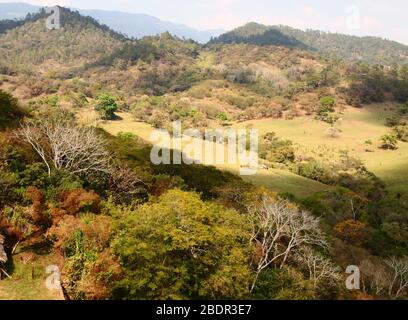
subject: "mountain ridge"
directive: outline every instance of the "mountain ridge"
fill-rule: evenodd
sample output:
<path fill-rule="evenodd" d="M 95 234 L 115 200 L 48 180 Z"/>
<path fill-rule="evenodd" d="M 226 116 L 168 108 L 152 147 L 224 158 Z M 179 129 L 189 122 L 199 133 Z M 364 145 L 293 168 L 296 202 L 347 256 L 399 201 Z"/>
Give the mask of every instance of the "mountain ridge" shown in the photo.
<path fill-rule="evenodd" d="M 254 22 L 250 22 L 240 27 L 234 29 L 211 40 L 209 44 L 220 44 L 242 43 L 262 45 L 281 45 L 294 46 L 299 48 L 306 47 L 346 60 L 367 62 L 373 64 L 379 64 L 408 63 L 408 46 L 398 42 L 377 37 L 369 36 L 361 37 L 337 33 L 333 33 L 309 29 L 305 31 L 287 26 L 279 25 L 268 26 Z"/>
<path fill-rule="evenodd" d="M 198 31 L 184 25 L 164 21 L 146 14 L 136 14 L 117 11 L 95 10 L 81 10 L 71 9 L 82 15 L 91 17 L 100 23 L 128 37 L 140 39 L 146 36 L 152 36 L 167 32 L 183 39 L 192 39 L 200 43 L 215 44 L 219 43 L 223 44 L 244 43 L 259 45 L 270 45 L 285 46 L 289 48 L 297 48 L 314 51 L 318 51 L 324 55 L 338 58 L 348 61 L 390 66 L 395 63 L 400 64 L 408 64 L 408 46 L 398 42 L 377 37 L 369 36 L 362 37 L 321 31 L 312 29 L 302 30 L 282 25 L 267 26 L 255 22 L 251 22 L 227 32 L 220 34 L 223 30 L 203 31 Z M 16 14 L 21 15 L 26 3 L 7 3 L 0 6 L 9 10 L 2 15 L 10 17 L 10 11 L 13 7 Z M 23 20 L 0 20 L 0 32 L 20 26 Z M 37 7 L 29 5 L 30 10 Z"/>
<path fill-rule="evenodd" d="M 147 14 L 135 13 L 129 13 L 117 11 L 90 9 L 86 9 L 68 8 L 78 12 L 83 15 L 88 16 L 98 20 L 102 24 L 106 25 L 118 32 L 125 34 L 130 37 L 139 38 L 146 36 L 150 36 L 157 35 L 161 33 L 168 32 L 181 38 L 189 38 L 202 43 L 208 42 L 211 38 L 219 35 L 226 31 L 225 29 L 204 30 L 200 30 L 181 24 L 162 20 L 158 18 Z M 0 3 L 0 20 L 8 20 L 24 18 L 28 13 L 34 14 L 42 7 L 23 3 L 25 2 L 19 2 L 15 3 Z"/>

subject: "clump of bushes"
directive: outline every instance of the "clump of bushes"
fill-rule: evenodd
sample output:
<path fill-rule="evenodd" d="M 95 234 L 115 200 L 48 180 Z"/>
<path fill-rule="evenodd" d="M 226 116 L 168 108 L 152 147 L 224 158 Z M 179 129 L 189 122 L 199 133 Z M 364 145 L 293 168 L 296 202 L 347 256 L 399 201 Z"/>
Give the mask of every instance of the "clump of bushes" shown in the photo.
<path fill-rule="evenodd" d="M 383 149 L 390 150 L 394 150 L 398 149 L 398 142 L 397 135 L 393 133 L 387 133 L 381 137 L 381 146 Z"/>
<path fill-rule="evenodd" d="M 292 141 L 288 140 L 280 140 L 273 131 L 262 136 L 261 141 L 259 147 L 259 153 L 260 157 L 271 162 L 278 163 L 290 163 L 294 162 L 295 158 L 295 152 Z"/>

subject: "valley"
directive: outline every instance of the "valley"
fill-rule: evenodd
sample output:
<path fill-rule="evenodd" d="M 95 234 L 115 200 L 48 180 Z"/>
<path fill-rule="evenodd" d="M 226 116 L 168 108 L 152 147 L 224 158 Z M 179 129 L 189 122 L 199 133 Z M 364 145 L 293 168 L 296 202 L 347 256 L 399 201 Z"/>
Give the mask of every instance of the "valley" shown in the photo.
<path fill-rule="evenodd" d="M 174 35 L 174 30 L 132 38 L 80 12 L 61 7 L 61 29 L 45 29 L 46 13 L 43 9 L 20 20 L 0 20 L 0 230 L 7 259 L 0 267 L 0 299 L 147 300 L 346 300 L 408 299 L 408 46 L 376 37 L 362 37 L 249 23 L 202 43 Z M 242 164 L 154 164 L 150 155 L 155 143 L 150 134 L 156 129 L 172 132 L 174 122 L 179 122 L 182 130 L 195 129 L 201 136 L 207 129 L 258 129 L 259 168 L 255 175 L 241 175 Z M 359 291 L 345 288 L 346 268 L 356 264 L 364 276 L 364 284 Z M 64 297 L 46 288 L 48 266 L 58 267 Z M 218 143 L 206 141 L 204 145 L 214 150 Z"/>

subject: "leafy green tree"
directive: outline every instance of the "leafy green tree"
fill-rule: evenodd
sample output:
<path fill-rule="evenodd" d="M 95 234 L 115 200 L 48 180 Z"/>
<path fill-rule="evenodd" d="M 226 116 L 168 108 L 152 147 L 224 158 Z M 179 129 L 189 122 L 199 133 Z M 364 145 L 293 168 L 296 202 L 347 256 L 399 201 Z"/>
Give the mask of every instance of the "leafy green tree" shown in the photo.
<path fill-rule="evenodd" d="M 98 97 L 98 100 L 95 109 L 97 111 L 100 113 L 102 119 L 107 120 L 112 120 L 116 117 L 115 113 L 118 109 L 118 107 L 117 103 L 113 97 L 111 95 L 107 94 L 103 94 Z"/>
<path fill-rule="evenodd" d="M 339 116 L 330 114 L 335 111 L 336 100 L 331 97 L 325 96 L 327 97 L 322 97 L 320 100 L 320 105 L 316 118 L 319 120 L 321 120 L 333 125 L 339 120 Z"/>
<path fill-rule="evenodd" d="M 125 273 L 124 279 L 116 283 L 111 295 L 116 299 L 213 299 L 242 298 L 246 297 L 251 276 L 249 265 L 250 254 L 248 224 L 245 217 L 237 213 L 210 202 L 203 202 L 197 193 L 174 190 L 163 195 L 155 202 L 144 205 L 135 212 L 124 212 L 117 214 L 117 222 L 114 228 L 117 235 L 112 245 L 121 260 Z"/>

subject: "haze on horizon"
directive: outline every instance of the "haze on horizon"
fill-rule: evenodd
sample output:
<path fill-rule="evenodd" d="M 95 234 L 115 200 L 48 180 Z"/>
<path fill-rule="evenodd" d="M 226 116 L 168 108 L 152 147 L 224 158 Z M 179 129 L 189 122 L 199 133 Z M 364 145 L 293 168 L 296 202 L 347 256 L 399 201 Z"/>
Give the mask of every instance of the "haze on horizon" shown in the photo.
<path fill-rule="evenodd" d="M 63 6 L 81 9 L 95 9 L 148 14 L 164 20 L 180 23 L 202 30 L 217 29 L 221 28 L 229 30 L 251 21 L 271 25 L 281 24 L 303 29 L 313 29 L 362 36 L 376 36 L 401 42 L 408 45 L 408 23 L 406 23 L 406 12 L 408 12 L 408 2 L 401 0 L 359 0 L 349 1 L 299 0 L 288 0 L 284 2 L 276 0 L 174 0 L 170 2 L 165 0 L 151 0 L 147 1 L 141 0 L 89 0 L 85 1 L 75 0 L 30 0 L 22 2 L 38 5 L 48 6 L 57 4 Z M 9 0 L 0 0 L 0 3 L 13 2 Z"/>

